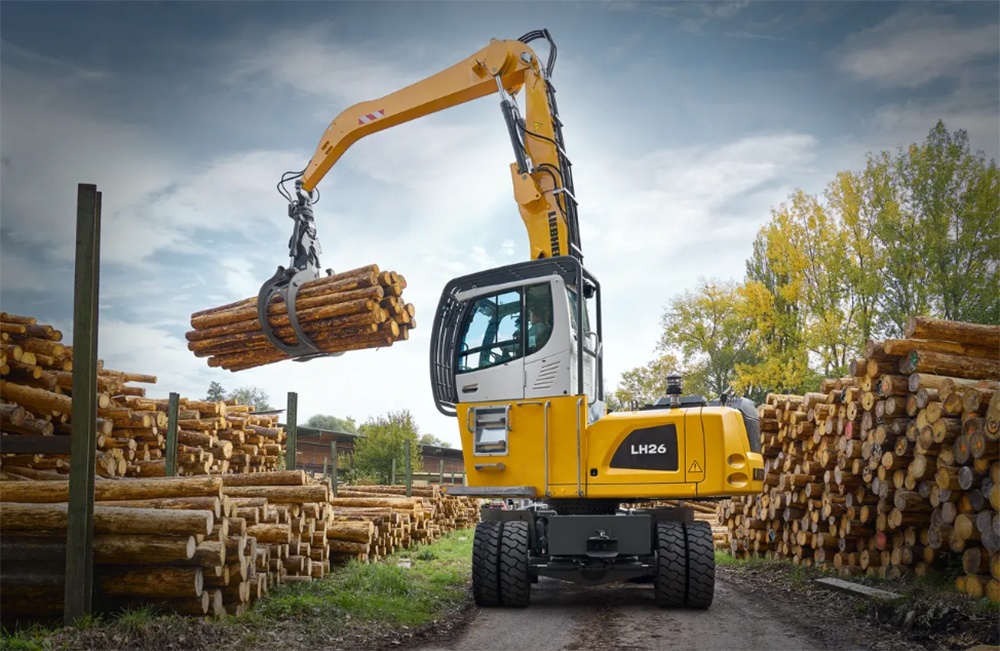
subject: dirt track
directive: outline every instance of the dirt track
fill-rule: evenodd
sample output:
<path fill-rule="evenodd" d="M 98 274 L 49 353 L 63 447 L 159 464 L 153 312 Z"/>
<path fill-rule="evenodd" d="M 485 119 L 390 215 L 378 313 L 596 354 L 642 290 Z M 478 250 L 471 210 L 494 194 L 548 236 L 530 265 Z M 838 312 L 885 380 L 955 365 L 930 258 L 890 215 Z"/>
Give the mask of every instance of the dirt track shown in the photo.
<path fill-rule="evenodd" d="M 795 607 L 794 601 L 778 598 L 762 603 L 759 597 L 744 592 L 720 571 L 713 605 L 708 611 L 661 610 L 653 604 L 651 586 L 621 585 L 584 587 L 542 578 L 532 589 L 532 604 L 527 610 L 478 609 L 462 632 L 444 644 L 418 647 L 418 651 L 607 651 L 623 649 L 653 651 L 672 649 L 719 651 L 854 651 L 866 648 L 855 644 L 849 627 L 817 627 L 810 624 L 810 617 Z"/>

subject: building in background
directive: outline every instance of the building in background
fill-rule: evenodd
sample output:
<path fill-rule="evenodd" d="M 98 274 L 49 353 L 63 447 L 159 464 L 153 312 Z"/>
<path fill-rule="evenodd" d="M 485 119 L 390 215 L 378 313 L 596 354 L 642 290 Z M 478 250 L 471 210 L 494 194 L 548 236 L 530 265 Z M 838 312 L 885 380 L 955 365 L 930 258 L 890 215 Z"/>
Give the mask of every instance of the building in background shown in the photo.
<path fill-rule="evenodd" d="M 297 452 L 296 467 L 311 473 L 323 474 L 325 468 L 328 473 L 331 466 L 331 444 L 336 440 L 338 456 L 353 455 L 355 442 L 361 435 L 356 433 L 338 432 L 299 425 L 297 429 Z M 463 483 L 465 470 L 462 450 L 432 445 L 420 445 L 424 464 L 423 472 L 414 473 L 414 482 L 425 483 Z M 397 483 L 404 482 L 404 468 L 399 468 L 397 476 Z M 282 422 L 281 427 L 288 428 Z"/>

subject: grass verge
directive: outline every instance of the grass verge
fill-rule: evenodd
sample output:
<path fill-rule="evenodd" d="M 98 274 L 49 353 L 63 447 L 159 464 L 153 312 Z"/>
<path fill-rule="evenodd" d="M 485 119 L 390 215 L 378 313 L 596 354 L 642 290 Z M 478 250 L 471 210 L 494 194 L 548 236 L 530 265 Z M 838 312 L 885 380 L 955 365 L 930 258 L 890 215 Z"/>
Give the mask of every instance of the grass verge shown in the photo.
<path fill-rule="evenodd" d="M 67 649 L 240 649 L 350 648 L 354 651 L 371 648 L 382 648 L 396 641 L 446 632 L 451 622 L 470 604 L 471 551 L 473 532 L 469 529 L 452 532 L 431 544 L 397 552 L 378 563 L 366 564 L 354 562 L 335 568 L 324 579 L 308 583 L 277 586 L 245 614 L 216 621 L 182 617 L 158 612 L 151 606 L 90 619 L 86 626 L 73 629 L 35 626 L 15 631 L 0 630 L 0 651 L 43 651 Z"/>

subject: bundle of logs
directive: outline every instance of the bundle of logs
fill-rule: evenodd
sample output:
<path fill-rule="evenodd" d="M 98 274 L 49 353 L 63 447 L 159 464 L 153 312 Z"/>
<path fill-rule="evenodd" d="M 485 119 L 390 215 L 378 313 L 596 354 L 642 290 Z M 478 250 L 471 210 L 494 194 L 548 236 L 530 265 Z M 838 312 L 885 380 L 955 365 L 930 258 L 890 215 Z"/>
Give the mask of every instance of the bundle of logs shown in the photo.
<path fill-rule="evenodd" d="M 788 557 L 795 563 L 833 568 L 843 575 L 863 573 L 892 578 L 911 572 L 922 576 L 930 567 L 959 563 L 964 570 L 955 587 L 971 596 L 1000 599 L 1000 327 L 918 317 L 908 320 L 904 338 L 868 342 L 864 358 L 851 362 L 849 376 L 822 381 L 821 391 L 801 395 L 769 395 L 759 410 L 766 475 L 762 494 L 720 502 L 717 518 L 732 534 L 723 544 L 736 556 Z"/>
<path fill-rule="evenodd" d="M 62 344 L 63 332 L 32 317 L 0 313 L 0 336 L 3 340 L 0 369 L 0 425 L 3 435 L 70 435 L 72 428 L 73 347 Z M 276 468 L 283 453 L 285 434 L 276 414 L 255 414 L 252 407 L 233 401 L 198 401 L 179 398 L 177 474 L 184 475 L 266 471 Z M 168 400 L 145 398 L 145 388 L 132 386 L 128 383 L 156 384 L 155 376 L 106 369 L 98 359 L 97 472 L 102 477 L 129 476 L 164 476 Z M 62 479 L 69 470 L 69 457 L 65 454 L 0 454 L 0 473 L 38 479 Z"/>
<path fill-rule="evenodd" d="M 321 352 L 332 353 L 391 346 L 394 342 L 408 339 L 408 331 L 416 327 L 414 305 L 403 302 L 402 293 L 406 286 L 406 278 L 392 271 L 380 271 L 378 264 L 308 281 L 301 285 L 295 299 L 294 314 L 303 332 Z M 208 365 L 234 371 L 248 369 L 292 358 L 288 354 L 273 345 L 262 330 L 258 315 L 257 297 L 191 314 L 191 331 L 187 332 L 188 347 L 197 357 L 208 357 Z M 279 295 L 275 295 L 267 308 L 268 322 L 276 338 L 289 345 L 301 344 L 292 326 L 287 306 Z"/>
<path fill-rule="evenodd" d="M 704 499 L 699 501 L 681 500 L 657 500 L 627 504 L 630 509 L 646 509 L 686 507 L 692 509 L 694 520 L 708 522 L 712 528 L 714 541 L 717 548 L 728 548 L 730 537 L 730 531 L 726 525 L 719 522 L 718 513 L 718 499 Z"/>
<path fill-rule="evenodd" d="M 337 520 L 370 521 L 375 525 L 370 536 L 353 539 L 353 545 L 340 547 L 334 559 L 340 561 L 356 558 L 363 561 L 377 560 L 400 549 L 408 548 L 415 542 L 428 543 L 453 530 L 471 527 L 479 520 L 479 508 L 476 499 L 445 495 L 437 485 L 412 487 L 410 497 L 406 497 L 406 488 L 402 486 L 366 485 L 351 485 L 338 489 L 336 497 L 331 499 Z"/>
<path fill-rule="evenodd" d="M 414 496 L 405 497 L 405 487 L 357 487 L 333 497 L 330 484 L 312 479 L 302 470 L 181 478 L 99 479 L 95 487 L 94 542 L 95 583 L 101 610 L 155 603 L 182 614 L 215 616 L 240 613 L 275 585 L 321 579 L 333 564 L 355 559 L 370 562 L 402 548 L 428 541 L 456 528 L 473 526 L 480 516 L 474 499 L 442 496 L 436 488 L 413 488 Z M 0 610 L 6 618 L 59 616 L 63 601 L 68 491 L 68 481 L 0 481 L 0 555 L 4 560 L 4 572 L 0 576 Z"/>

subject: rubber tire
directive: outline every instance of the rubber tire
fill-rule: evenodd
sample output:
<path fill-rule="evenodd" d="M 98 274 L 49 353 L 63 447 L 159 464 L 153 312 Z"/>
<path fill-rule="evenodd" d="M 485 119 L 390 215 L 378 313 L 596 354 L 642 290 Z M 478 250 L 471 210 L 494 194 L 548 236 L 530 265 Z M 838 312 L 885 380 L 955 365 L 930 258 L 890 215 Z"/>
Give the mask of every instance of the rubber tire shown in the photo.
<path fill-rule="evenodd" d="M 687 565 L 688 569 L 686 607 L 692 609 L 706 609 L 710 607 L 714 599 L 715 569 L 714 541 L 710 524 L 703 521 L 685 522 L 687 545 Z"/>
<path fill-rule="evenodd" d="M 654 599 L 657 606 L 665 608 L 683 608 L 686 600 L 687 570 L 687 558 L 684 525 L 680 522 L 662 522 L 657 524 L 657 548 L 656 571 L 654 586 Z"/>
<path fill-rule="evenodd" d="M 502 528 L 500 556 L 500 601 L 503 606 L 520 608 L 527 607 L 530 601 L 531 581 L 529 574 L 529 532 L 528 523 L 524 521 L 505 521 Z"/>
<path fill-rule="evenodd" d="M 496 521 L 482 521 L 476 525 L 473 544 L 472 573 L 472 590 L 476 605 L 483 607 L 494 607 L 500 605 L 499 570 L 501 523 Z"/>

